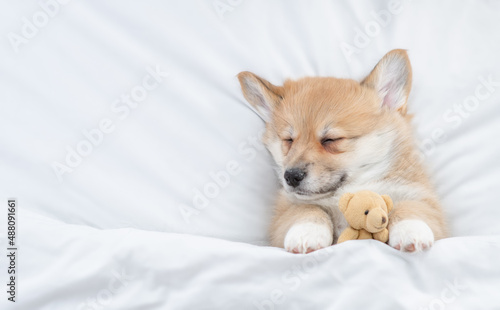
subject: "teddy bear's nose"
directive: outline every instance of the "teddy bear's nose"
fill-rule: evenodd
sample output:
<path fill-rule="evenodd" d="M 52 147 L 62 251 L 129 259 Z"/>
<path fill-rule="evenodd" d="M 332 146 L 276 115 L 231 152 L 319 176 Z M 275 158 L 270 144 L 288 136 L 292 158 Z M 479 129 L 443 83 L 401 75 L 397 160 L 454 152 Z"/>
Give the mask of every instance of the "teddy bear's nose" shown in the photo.
<path fill-rule="evenodd" d="M 386 217 L 382 217 L 382 224 L 386 223 L 387 220 Z"/>

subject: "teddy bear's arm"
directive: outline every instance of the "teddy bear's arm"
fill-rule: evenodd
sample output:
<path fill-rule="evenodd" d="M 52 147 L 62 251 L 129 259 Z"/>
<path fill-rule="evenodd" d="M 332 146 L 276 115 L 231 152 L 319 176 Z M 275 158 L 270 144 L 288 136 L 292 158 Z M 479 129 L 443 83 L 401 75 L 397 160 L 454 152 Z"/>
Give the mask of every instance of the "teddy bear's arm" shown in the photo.
<path fill-rule="evenodd" d="M 377 233 L 374 233 L 373 236 L 375 240 L 378 240 L 385 243 L 386 242 L 388 241 L 389 237 L 388 229 L 383 229 L 383 230 Z"/>
<path fill-rule="evenodd" d="M 358 239 L 359 235 L 359 231 L 350 227 L 348 227 L 342 232 L 338 239 L 337 244 L 341 243 L 342 242 L 350 240 L 354 240 Z"/>

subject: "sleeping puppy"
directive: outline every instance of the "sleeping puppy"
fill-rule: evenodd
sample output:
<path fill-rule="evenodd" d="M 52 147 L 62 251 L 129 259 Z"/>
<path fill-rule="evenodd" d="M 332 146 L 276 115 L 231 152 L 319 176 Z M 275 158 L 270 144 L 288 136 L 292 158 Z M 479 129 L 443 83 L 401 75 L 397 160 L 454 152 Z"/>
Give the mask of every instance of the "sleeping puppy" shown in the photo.
<path fill-rule="evenodd" d="M 307 77 L 295 81 L 287 80 L 283 86 L 276 86 L 251 72 L 241 72 L 238 76 L 244 96 L 266 123 L 266 130 L 262 140 L 276 162 L 278 175 L 282 185 L 276 204 L 270 231 L 271 244 L 293 253 L 307 253 L 332 245 L 347 225 L 338 208 L 339 197 L 344 193 L 365 190 L 390 195 L 395 204 L 389 220 L 389 245 L 401 251 L 416 252 L 432 247 L 434 241 L 446 237 L 447 229 L 439 201 L 420 161 L 412 134 L 411 116 L 407 114 L 407 101 L 411 87 L 411 66 L 405 50 L 393 50 L 385 55 L 363 81 L 325 77 Z"/>

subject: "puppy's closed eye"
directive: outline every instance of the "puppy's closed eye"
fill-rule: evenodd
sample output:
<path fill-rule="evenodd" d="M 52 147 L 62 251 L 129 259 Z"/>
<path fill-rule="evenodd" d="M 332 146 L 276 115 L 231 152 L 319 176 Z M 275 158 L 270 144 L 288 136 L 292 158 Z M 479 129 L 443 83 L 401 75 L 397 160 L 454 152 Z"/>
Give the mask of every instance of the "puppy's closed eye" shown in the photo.
<path fill-rule="evenodd" d="M 292 145 L 294 141 L 292 138 L 282 138 L 282 150 L 285 155 L 289 152 L 292 147 Z"/>
<path fill-rule="evenodd" d="M 292 145 L 294 141 L 292 138 L 284 138 L 286 139 L 282 139 L 283 143 L 283 146 L 288 149 L 291 148 Z"/>
<path fill-rule="evenodd" d="M 345 138 L 341 137 L 337 138 L 323 138 L 321 141 L 322 146 L 329 152 L 334 153 L 339 153 L 339 145 L 341 141 L 345 140 Z"/>
<path fill-rule="evenodd" d="M 340 138 L 336 138 L 330 139 L 332 138 L 326 138 L 322 139 L 321 143 L 324 145 L 324 144 L 336 142 L 340 141 L 344 139 L 346 139 L 342 137 Z"/>

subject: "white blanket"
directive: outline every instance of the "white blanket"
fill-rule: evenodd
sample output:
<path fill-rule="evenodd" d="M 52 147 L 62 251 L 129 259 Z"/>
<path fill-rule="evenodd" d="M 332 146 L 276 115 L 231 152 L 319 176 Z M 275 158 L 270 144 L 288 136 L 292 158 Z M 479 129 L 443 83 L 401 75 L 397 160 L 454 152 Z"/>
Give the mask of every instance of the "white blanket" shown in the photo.
<path fill-rule="evenodd" d="M 0 118 L 0 200 L 5 207 L 8 198 L 18 198 L 18 245 L 16 303 L 8 302 L 5 287 L 0 300 L 0 309 L 465 309 L 500 309 L 500 257 L 499 157 L 500 107 L 500 44 L 494 32 L 500 27 L 500 2 L 375 1 L 335 2 L 218 0 L 163 2 L 84 1 L 42 0 L 38 3 L 11 2 L 0 4 L 2 34 L 0 76 L 2 99 Z M 252 71 L 278 85 L 286 79 L 310 75 L 363 78 L 386 52 L 395 48 L 408 49 L 414 72 L 410 106 L 421 148 L 448 217 L 453 237 L 436 243 L 430 251 L 416 255 L 402 254 L 376 241 L 350 242 L 306 255 L 293 255 L 266 245 L 272 203 L 277 186 L 271 158 L 259 141 L 263 123 L 244 101 L 235 75 L 242 70 Z M 2 208 L 0 227 L 2 253 L 7 252 L 6 208 Z M 0 283 L 7 283 L 7 258 L 3 253 L 0 259 Z"/>

